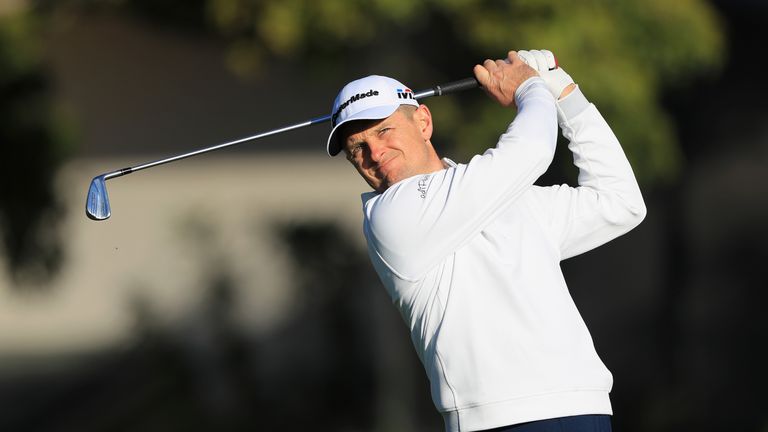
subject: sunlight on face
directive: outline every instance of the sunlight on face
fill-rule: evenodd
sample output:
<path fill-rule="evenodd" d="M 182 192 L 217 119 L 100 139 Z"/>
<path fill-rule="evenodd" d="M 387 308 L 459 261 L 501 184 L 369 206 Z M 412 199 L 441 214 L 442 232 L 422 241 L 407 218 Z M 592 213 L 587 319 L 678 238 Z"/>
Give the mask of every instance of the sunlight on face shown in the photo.
<path fill-rule="evenodd" d="M 347 158 L 371 187 L 381 193 L 396 182 L 415 175 L 432 172 L 443 167 L 430 142 L 432 130 L 431 115 L 425 105 L 418 107 L 402 106 L 387 118 L 380 120 L 363 120 L 351 122 L 344 125 L 340 135 Z"/>

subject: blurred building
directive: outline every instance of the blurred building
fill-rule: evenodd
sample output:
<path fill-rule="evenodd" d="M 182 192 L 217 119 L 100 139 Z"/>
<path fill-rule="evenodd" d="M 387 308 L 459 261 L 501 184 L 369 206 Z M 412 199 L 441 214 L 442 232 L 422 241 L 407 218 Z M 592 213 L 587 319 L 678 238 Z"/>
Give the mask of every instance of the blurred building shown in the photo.
<path fill-rule="evenodd" d="M 132 334 L 135 317 L 130 316 L 131 302 L 142 299 L 150 303 L 168 323 L 193 312 L 203 293 L 205 276 L 218 266 L 231 272 L 241 290 L 242 302 L 238 306 L 241 319 L 255 330 L 274 324 L 294 296 L 287 253 L 277 234 L 281 226 L 316 221 L 332 221 L 344 227 L 350 236 L 362 241 L 359 213 L 361 183 L 347 167 L 321 153 L 316 155 L 298 154 L 242 155 L 238 157 L 208 156 L 142 172 L 107 182 L 114 216 L 100 223 L 85 218 L 84 202 L 91 176 L 141 161 L 124 158 L 79 159 L 66 166 L 60 174 L 59 194 L 67 205 L 59 215 L 67 220 L 64 225 L 65 263 L 59 275 L 44 288 L 29 287 L 26 294 L 10 289 L 0 290 L 0 353 L 44 355 L 75 350 L 89 350 L 125 342 Z M 12 282 L 6 276 L 3 284 L 7 289 Z"/>
<path fill-rule="evenodd" d="M 325 110 L 325 105 L 280 102 L 280 88 L 242 82 L 226 71 L 220 50 L 205 41 L 186 38 L 124 18 L 85 15 L 59 25 L 48 34 L 52 71 L 60 103 L 79 130 L 77 156 L 59 174 L 58 195 L 63 201 L 65 260 L 63 271 L 38 295 L 17 295 L 14 290 L 0 289 L 0 351 L 42 353 L 93 347 L 118 342 L 131 331 L 125 306 L 136 294 L 151 300 L 169 319 L 194 305 L 196 281 L 215 264 L 204 260 L 213 258 L 225 260 L 252 301 L 242 305 L 243 318 L 263 326 L 278 317 L 290 293 L 285 268 L 278 272 L 282 253 L 273 232 L 278 225 L 315 220 L 336 221 L 354 235 L 360 232 L 359 193 L 367 187 L 343 161 L 327 157 L 322 148 L 327 129 L 322 127 L 243 145 L 251 149 L 225 150 L 107 182 L 114 216 L 102 224 L 90 221 L 84 216 L 84 201 L 90 179 L 100 173 L 208 146 L 310 118 L 307 110 Z M 266 152 L 279 146 L 296 147 L 287 152 Z M 5 275 L 3 286 L 13 283 Z"/>

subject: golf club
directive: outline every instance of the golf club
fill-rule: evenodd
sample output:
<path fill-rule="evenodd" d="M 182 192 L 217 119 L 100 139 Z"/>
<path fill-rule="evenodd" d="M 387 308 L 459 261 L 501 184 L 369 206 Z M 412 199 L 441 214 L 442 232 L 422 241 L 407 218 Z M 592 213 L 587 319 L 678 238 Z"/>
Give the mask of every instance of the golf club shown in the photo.
<path fill-rule="evenodd" d="M 111 209 L 105 181 L 142 170 L 228 147 L 312 125 L 326 122 L 332 119 L 330 115 L 314 118 L 307 121 L 291 125 L 232 141 L 186 153 L 102 174 L 93 178 L 88 191 L 86 206 L 86 216 L 93 220 L 105 220 L 111 216 Z M 479 87 L 478 81 L 474 77 L 435 86 L 431 89 L 414 92 L 414 98 L 418 100 L 433 96 L 439 96 L 464 90 Z"/>

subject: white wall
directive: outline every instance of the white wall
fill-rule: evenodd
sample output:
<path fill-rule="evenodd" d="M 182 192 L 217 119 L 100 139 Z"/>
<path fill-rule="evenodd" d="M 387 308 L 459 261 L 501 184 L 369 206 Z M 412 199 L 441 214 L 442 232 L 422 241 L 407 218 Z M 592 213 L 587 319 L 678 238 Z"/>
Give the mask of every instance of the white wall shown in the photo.
<path fill-rule="evenodd" d="M 239 315 L 244 325 L 256 333 L 275 324 L 291 304 L 292 297 L 285 253 L 275 235 L 274 224 L 294 221 L 325 220 L 336 221 L 364 247 L 361 226 L 359 193 L 369 189 L 345 160 L 318 154 L 225 156 L 206 155 L 107 181 L 113 216 L 106 221 L 97 222 L 87 219 L 84 213 L 85 196 L 91 179 L 95 175 L 155 158 L 151 157 L 128 160 L 77 160 L 67 165 L 59 175 L 59 195 L 65 203 L 63 222 L 65 261 L 62 271 L 41 294 L 25 294 L 14 288 L 6 274 L 0 275 L 0 355 L 44 355 L 86 350 L 124 343 L 130 338 L 135 318 L 129 305 L 138 296 L 145 298 L 153 309 L 170 324 L 195 308 L 206 282 L 204 278 L 214 266 L 223 266 L 234 275 L 240 289 Z M 208 229 L 206 238 L 191 236 L 189 227 L 195 223 Z"/>

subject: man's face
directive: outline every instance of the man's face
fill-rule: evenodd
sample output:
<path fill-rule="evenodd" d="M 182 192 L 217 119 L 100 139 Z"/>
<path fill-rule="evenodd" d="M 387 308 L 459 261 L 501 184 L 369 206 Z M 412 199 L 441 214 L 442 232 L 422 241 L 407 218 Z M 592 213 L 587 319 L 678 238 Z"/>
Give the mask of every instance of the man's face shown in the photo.
<path fill-rule="evenodd" d="M 432 130 L 431 114 L 426 106 L 422 105 L 420 107 L 402 106 L 387 118 L 380 120 L 369 120 L 354 121 L 344 125 L 340 135 L 343 149 L 348 159 L 372 188 L 381 193 L 394 183 L 409 177 L 442 169 L 442 163 L 434 150 L 430 141 Z"/>

